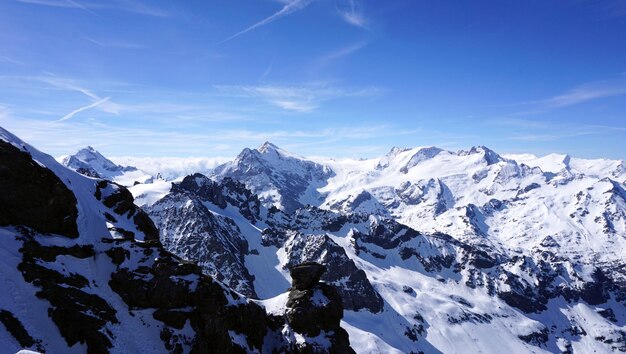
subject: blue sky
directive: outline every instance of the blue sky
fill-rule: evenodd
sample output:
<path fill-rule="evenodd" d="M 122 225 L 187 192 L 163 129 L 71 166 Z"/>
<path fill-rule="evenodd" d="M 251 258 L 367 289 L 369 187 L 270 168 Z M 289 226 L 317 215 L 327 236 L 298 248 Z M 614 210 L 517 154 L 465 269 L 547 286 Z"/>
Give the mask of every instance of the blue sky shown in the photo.
<path fill-rule="evenodd" d="M 0 2 L 0 125 L 52 155 L 68 154 L 89 143 L 108 156 L 234 156 L 245 146 L 255 147 L 267 140 L 302 155 L 368 157 L 385 154 L 393 146 L 436 145 L 450 150 L 483 144 L 501 153 L 568 153 L 578 157 L 626 158 L 626 0 L 509 1 L 317 0 L 165 1 L 5 0 Z"/>

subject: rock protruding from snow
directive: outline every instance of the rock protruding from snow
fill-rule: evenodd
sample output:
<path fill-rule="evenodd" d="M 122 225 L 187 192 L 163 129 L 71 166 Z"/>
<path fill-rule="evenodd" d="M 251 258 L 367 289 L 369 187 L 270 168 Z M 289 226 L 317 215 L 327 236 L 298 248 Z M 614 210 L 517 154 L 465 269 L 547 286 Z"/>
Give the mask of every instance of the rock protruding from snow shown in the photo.
<path fill-rule="evenodd" d="M 24 205 L 39 205 L 41 194 L 51 203 L 43 210 L 60 213 L 75 225 L 80 235 L 68 234 L 64 228 L 43 231 L 72 237 L 61 237 L 44 234 L 38 224 L 47 220 L 45 214 L 33 212 L 33 222 L 4 213 L 0 214 L 8 224 L 0 226 L 0 322 L 0 346 L 4 352 L 16 353 L 26 349 L 49 353 L 121 353 L 132 352 L 155 353 L 241 353 L 290 352 L 282 346 L 286 336 L 278 332 L 268 336 L 268 317 L 262 308 L 201 272 L 201 268 L 166 251 L 160 243 L 149 236 L 149 230 L 140 228 L 135 217 L 141 212 L 132 204 L 132 197 L 125 188 L 108 181 L 96 181 L 69 170 L 0 128 L 0 154 L 6 148 L 11 158 L 0 155 L 0 174 L 12 171 L 23 172 L 22 184 L 0 183 L 0 197 L 13 196 L 8 188 L 34 188 L 32 192 L 25 191 L 20 195 Z M 137 237 L 111 238 L 107 232 L 112 227 L 133 231 Z M 47 193 L 51 190 L 69 193 L 73 198 Z M 54 225 L 57 215 L 51 212 L 50 222 Z"/>
<path fill-rule="evenodd" d="M 105 157 L 91 146 L 87 146 L 74 154 L 66 157 L 62 160 L 62 164 L 73 169 L 82 174 L 98 178 L 109 178 L 120 174 L 124 172 L 135 171 L 137 168 L 117 165 Z"/>
<path fill-rule="evenodd" d="M 488 164 L 486 165 L 492 165 L 505 160 L 501 156 L 492 150 L 484 146 L 474 146 L 467 150 L 462 150 L 458 152 L 458 156 L 462 156 L 477 155 L 481 156 L 482 160 Z"/>
<path fill-rule="evenodd" d="M 199 173 L 185 177 L 180 183 L 172 183 L 172 193 L 185 192 L 191 193 L 195 195 L 205 202 L 209 202 L 224 210 L 229 205 L 239 209 L 239 213 L 251 222 L 254 223 L 259 220 L 261 204 L 257 196 L 252 193 L 244 184 L 231 178 L 227 177 L 223 179 L 218 183 Z"/>
<path fill-rule="evenodd" d="M 100 180 L 96 185 L 95 197 L 99 200 L 115 214 L 121 219 L 132 220 L 132 226 L 139 231 L 139 239 L 145 241 L 159 241 L 159 232 L 150 218 L 143 210 L 135 205 L 132 194 L 124 187 L 118 184 L 104 180 Z M 110 226 L 109 230 L 127 239 L 135 239 L 136 236 L 134 232 L 119 226 Z M 110 223 L 117 223 L 117 218 L 110 213 L 104 214 Z"/>
<path fill-rule="evenodd" d="M 295 333 L 296 340 L 293 351 L 297 353 L 355 353 L 350 346 L 348 334 L 344 329 L 340 327 L 340 322 L 343 317 L 343 306 L 341 297 L 334 287 L 318 281 L 325 269 L 323 265 L 316 263 L 304 263 L 290 268 L 293 281 L 293 285 L 289 293 L 285 311 L 285 317 L 289 326 Z"/>
<path fill-rule="evenodd" d="M 307 234 L 295 233 L 286 243 L 284 247 L 289 260 L 286 265 L 289 269 L 302 262 L 318 262 L 325 265 L 333 271 L 325 273 L 322 277 L 324 281 L 337 287 L 345 308 L 354 311 L 367 310 L 375 314 L 383 310 L 383 301 L 371 284 L 364 271 L 358 268 L 352 259 L 347 256 L 346 251 L 326 234 Z"/>
<path fill-rule="evenodd" d="M 311 289 L 319 283 L 322 274 L 326 272 L 326 267 L 321 264 L 313 262 L 306 262 L 288 268 L 292 279 L 292 284 L 295 289 L 302 290 Z"/>
<path fill-rule="evenodd" d="M 0 193 L 0 226 L 13 225 L 21 225 L 30 227 L 39 232 L 63 235 L 72 238 L 78 237 L 77 219 L 78 213 L 76 206 L 77 201 L 74 195 L 52 171 L 35 162 L 29 153 L 22 151 L 10 143 L 0 140 L 0 185 L 2 189 Z"/>

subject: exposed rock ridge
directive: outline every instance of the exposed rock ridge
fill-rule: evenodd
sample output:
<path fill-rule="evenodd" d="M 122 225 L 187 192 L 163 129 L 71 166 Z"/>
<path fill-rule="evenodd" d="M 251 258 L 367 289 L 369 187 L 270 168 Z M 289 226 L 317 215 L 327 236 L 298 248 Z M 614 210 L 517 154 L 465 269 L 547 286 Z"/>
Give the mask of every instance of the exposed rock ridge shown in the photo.
<path fill-rule="evenodd" d="M 286 306 L 285 316 L 287 323 L 291 329 L 305 338 L 302 342 L 296 340 L 292 349 L 296 353 L 354 353 L 349 343 L 348 333 L 340 327 L 340 322 L 343 315 L 343 304 L 338 292 L 334 287 L 319 281 L 322 274 L 326 271 L 326 267 L 318 263 L 309 262 L 300 264 L 290 268 L 292 279 L 292 286 L 289 291 L 288 299 Z"/>

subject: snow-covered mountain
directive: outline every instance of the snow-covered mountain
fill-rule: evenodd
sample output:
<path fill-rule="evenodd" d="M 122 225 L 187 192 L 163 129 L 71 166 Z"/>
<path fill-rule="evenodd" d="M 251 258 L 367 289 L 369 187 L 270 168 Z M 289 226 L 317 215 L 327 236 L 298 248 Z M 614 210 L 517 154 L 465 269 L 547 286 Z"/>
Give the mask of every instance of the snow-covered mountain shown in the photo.
<path fill-rule="evenodd" d="M 0 169 L 4 189 L 0 202 L 0 232 L 9 240 L 2 245 L 2 273 L 11 275 L 0 286 L 0 323 L 0 342 L 13 349 L 25 347 L 53 352 L 127 351 L 142 345 L 145 352 L 190 351 L 206 348 L 264 352 L 349 352 L 346 338 L 357 353 L 504 353 L 605 353 L 626 351 L 626 172 L 623 161 L 578 159 L 564 155 L 501 155 L 483 146 L 453 152 L 434 147 L 394 148 L 382 158 L 363 160 L 306 159 L 267 143 L 256 149 L 245 149 L 234 161 L 225 163 L 206 175 L 197 173 L 171 182 L 160 180 L 128 187 L 75 174 L 2 130 L 1 140 L 11 149 L 28 151 L 37 164 L 11 156 L 12 169 Z M 5 172 L 24 173 L 34 168 L 50 169 L 49 180 L 8 178 Z M 41 202 L 53 196 L 55 214 L 41 216 Z M 299 281 L 289 275 L 294 269 L 307 269 Z M 339 328 L 338 303 L 346 309 Z M 318 274 L 316 263 L 325 265 L 327 272 Z M 51 305 L 50 318 L 39 314 Z M 89 323 L 80 329 L 67 323 Z"/>
<path fill-rule="evenodd" d="M 228 162 L 215 168 L 211 173 L 211 177 L 220 180 L 227 177 L 244 182 L 252 192 L 258 195 L 260 200 L 267 205 L 274 205 L 282 209 L 291 211 L 308 204 L 318 205 L 324 198 L 318 191 L 333 174 L 328 167 L 287 152 L 268 142 L 266 142 L 256 149 L 244 149 L 232 162 Z"/>
<path fill-rule="evenodd" d="M 209 274 L 222 274 L 226 283 L 270 303 L 280 298 L 286 284 L 288 266 L 306 261 L 317 261 L 331 269 L 322 279 L 338 288 L 347 311 L 343 323 L 350 336 L 352 345 L 359 353 L 402 352 L 486 353 L 607 352 L 626 350 L 626 285 L 625 278 L 626 212 L 625 173 L 622 161 L 576 159 L 569 157 L 502 156 L 483 146 L 455 152 L 432 147 L 414 148 L 395 148 L 382 158 L 366 160 L 313 160 L 295 156 L 267 142 L 257 149 L 245 149 L 235 160 L 216 169 L 210 179 L 196 174 L 172 185 L 169 192 L 147 193 L 145 185 L 131 188 L 159 226 L 163 242 L 175 237 L 167 249 L 183 257 L 209 260 L 202 265 Z"/>
<path fill-rule="evenodd" d="M 200 266 L 169 253 L 159 241 L 159 232 L 145 212 L 134 204 L 132 195 L 125 187 L 107 180 L 85 176 L 65 167 L 0 127 L 0 275 L 0 346 L 3 353 L 29 352 L 50 353 L 264 353 L 281 352 L 306 353 L 325 352 L 352 353 L 347 334 L 340 326 L 342 303 L 335 289 L 312 278 L 310 269 L 321 265 L 301 265 L 293 279 L 294 288 L 286 292 L 289 285 L 286 281 L 278 302 L 252 301 L 203 273 Z"/>
<path fill-rule="evenodd" d="M 125 166 L 117 165 L 90 146 L 86 146 L 74 154 L 59 158 L 59 160 L 62 164 L 77 172 L 90 177 L 99 178 L 110 180 L 125 186 L 131 186 L 136 182 L 141 183 L 145 183 L 152 180 L 152 176 L 145 173 L 132 166 Z"/>

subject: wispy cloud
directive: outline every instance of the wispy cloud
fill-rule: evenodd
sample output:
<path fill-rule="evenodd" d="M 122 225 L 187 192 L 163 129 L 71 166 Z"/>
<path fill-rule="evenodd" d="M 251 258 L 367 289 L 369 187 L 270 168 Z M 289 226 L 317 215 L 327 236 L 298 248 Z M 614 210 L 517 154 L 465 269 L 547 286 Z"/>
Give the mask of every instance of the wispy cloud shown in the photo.
<path fill-rule="evenodd" d="M 352 90 L 320 84 L 311 84 L 307 85 L 288 85 L 226 86 L 215 86 L 221 91 L 227 93 L 237 95 L 244 97 L 256 97 L 284 110 L 305 113 L 315 110 L 323 102 L 348 97 L 364 97 L 379 94 L 383 90 L 373 87 Z"/>
<path fill-rule="evenodd" d="M 139 44 L 130 42 L 120 41 L 107 41 L 97 40 L 87 36 L 83 36 L 86 40 L 98 46 L 105 48 L 109 48 L 132 49 L 142 49 L 146 46 Z"/>
<path fill-rule="evenodd" d="M 219 43 L 224 43 L 244 34 L 263 26 L 273 22 L 283 17 L 304 9 L 307 6 L 313 1 L 311 0 L 293 0 L 283 6 L 280 10 L 256 23 L 224 39 Z"/>
<path fill-rule="evenodd" d="M 47 83 L 52 86 L 63 90 L 79 92 L 88 97 L 92 100 L 92 103 L 78 108 L 70 112 L 57 121 L 65 121 L 71 119 L 77 114 L 92 108 L 97 108 L 104 112 L 118 115 L 123 106 L 110 101 L 110 97 L 101 97 L 92 92 L 91 90 L 81 87 L 71 80 L 62 78 L 52 77 L 39 77 L 38 79 L 43 82 Z"/>
<path fill-rule="evenodd" d="M 4 62 L 7 63 L 15 64 L 18 65 L 23 66 L 27 65 L 25 63 L 21 61 L 8 56 L 0 55 L 0 63 Z"/>
<path fill-rule="evenodd" d="M 575 105 L 589 101 L 602 98 L 622 95 L 626 94 L 626 76 L 622 75 L 620 78 L 589 83 L 580 86 L 558 95 L 545 100 L 534 102 L 549 108 L 560 108 Z"/>
<path fill-rule="evenodd" d="M 76 0 L 15 0 L 22 3 L 51 7 L 74 9 L 78 9 L 86 11 L 96 15 L 98 14 L 93 10 L 106 9 L 122 11 L 134 13 L 142 15 L 157 17 L 169 17 L 169 13 L 137 1 L 119 0 L 113 0 L 97 2 L 88 2 Z"/>
<path fill-rule="evenodd" d="M 276 130 L 252 130 L 235 128 L 217 129 L 210 125 L 205 125 L 200 129 L 191 131 L 187 130 L 165 129 L 157 125 L 128 126 L 120 124 L 97 123 L 89 120 L 67 121 L 45 121 L 13 116 L 10 111 L 0 110 L 0 125 L 42 150 L 57 156 L 71 153 L 86 145 L 96 146 L 104 153 L 113 156 L 217 156 L 233 156 L 240 152 L 243 147 L 255 147 L 267 139 L 287 148 L 302 146 L 314 147 L 317 152 L 320 145 L 331 147 L 337 142 L 343 143 L 352 142 L 360 143 L 369 139 L 377 139 L 383 136 L 405 136 L 416 132 L 383 125 L 341 126 L 321 129 L 305 130 L 280 129 Z"/>
<path fill-rule="evenodd" d="M 261 76 L 258 81 L 261 82 L 268 77 L 271 72 L 273 69 L 273 62 L 271 62 Z"/>
<path fill-rule="evenodd" d="M 346 22 L 354 26 L 362 28 L 367 28 L 367 20 L 363 14 L 358 7 L 355 0 L 348 0 L 348 5 L 346 9 L 338 9 L 339 13 Z"/>
<path fill-rule="evenodd" d="M 319 59 L 320 64 L 325 65 L 331 62 L 351 54 L 358 51 L 364 47 L 367 46 L 368 42 L 363 41 L 354 43 L 347 46 L 343 47 L 324 56 Z"/>
<path fill-rule="evenodd" d="M 541 132 L 535 132 L 516 134 L 508 137 L 509 139 L 514 140 L 534 142 L 551 141 L 588 136 L 613 134 L 617 133 L 621 134 L 626 131 L 626 127 L 614 126 L 592 125 L 581 124 L 579 125 L 564 125 L 552 125 L 547 129 L 543 128 Z"/>

